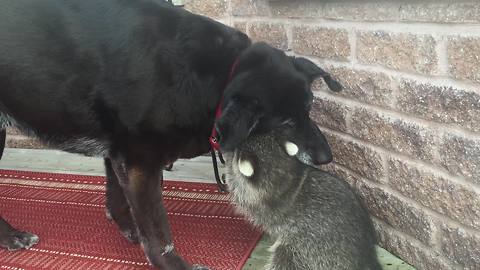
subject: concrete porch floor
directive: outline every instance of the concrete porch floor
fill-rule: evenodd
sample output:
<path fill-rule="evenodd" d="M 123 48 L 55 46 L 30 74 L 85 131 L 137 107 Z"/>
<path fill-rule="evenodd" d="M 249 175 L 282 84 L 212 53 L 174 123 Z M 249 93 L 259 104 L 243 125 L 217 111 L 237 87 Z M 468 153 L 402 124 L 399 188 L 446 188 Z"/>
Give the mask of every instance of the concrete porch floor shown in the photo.
<path fill-rule="evenodd" d="M 59 151 L 47 150 L 13 149 L 7 148 L 0 163 L 0 169 L 7 169 L 61 173 L 95 175 L 104 175 L 103 161 L 99 158 L 86 157 Z M 174 164 L 173 171 L 170 172 L 164 171 L 164 179 L 198 182 L 215 183 L 211 161 L 210 157 L 200 157 L 190 160 L 180 160 Z M 267 249 L 273 242 L 268 236 L 264 236 L 258 244 L 243 269 L 246 270 L 262 270 L 270 255 Z M 413 267 L 405 263 L 382 248 L 378 248 L 378 255 L 384 270 L 415 270 Z"/>

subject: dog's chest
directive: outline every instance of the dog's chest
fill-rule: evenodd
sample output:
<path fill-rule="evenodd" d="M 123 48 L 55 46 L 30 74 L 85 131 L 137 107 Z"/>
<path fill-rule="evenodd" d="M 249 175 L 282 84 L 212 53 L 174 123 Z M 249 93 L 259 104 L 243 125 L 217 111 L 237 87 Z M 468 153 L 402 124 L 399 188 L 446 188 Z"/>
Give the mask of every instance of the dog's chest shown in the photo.
<path fill-rule="evenodd" d="M 53 142 L 52 144 L 61 150 L 69 152 L 82 154 L 87 156 L 106 157 L 108 153 L 109 146 L 110 146 L 107 142 L 96 139 L 89 138 L 85 137 L 80 137 L 78 138 L 72 138 L 60 143 Z"/>

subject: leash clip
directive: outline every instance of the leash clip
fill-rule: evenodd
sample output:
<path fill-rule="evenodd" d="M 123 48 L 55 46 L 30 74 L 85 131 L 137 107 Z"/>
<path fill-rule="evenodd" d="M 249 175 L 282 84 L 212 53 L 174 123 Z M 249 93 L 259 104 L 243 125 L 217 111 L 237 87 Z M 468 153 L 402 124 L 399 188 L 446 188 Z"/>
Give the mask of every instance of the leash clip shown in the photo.
<path fill-rule="evenodd" d="M 217 137 L 212 135 L 209 140 L 210 144 L 213 149 L 218 151 L 220 148 L 219 141 Z"/>

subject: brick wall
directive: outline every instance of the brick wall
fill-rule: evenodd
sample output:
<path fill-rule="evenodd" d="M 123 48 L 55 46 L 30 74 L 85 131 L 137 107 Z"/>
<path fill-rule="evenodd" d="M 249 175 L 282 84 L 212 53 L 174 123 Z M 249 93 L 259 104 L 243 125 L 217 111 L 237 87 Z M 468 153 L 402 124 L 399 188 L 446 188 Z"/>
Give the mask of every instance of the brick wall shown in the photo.
<path fill-rule="evenodd" d="M 480 2 L 404 1 L 341 1 L 313 0 L 309 1 L 225 0 L 186 0 L 186 8 L 215 18 L 246 32 L 255 40 L 263 40 L 294 55 L 306 56 L 330 71 L 347 89 L 337 94 L 328 91 L 320 80 L 314 85 L 315 103 L 312 115 L 327 136 L 334 152 L 335 163 L 326 167 L 331 171 L 344 177 L 357 189 L 366 202 L 374 220 L 383 247 L 420 269 L 444 270 L 459 269 L 480 269 Z"/>
<path fill-rule="evenodd" d="M 439 1 L 378 1 L 374 3 L 350 0 L 336 1 L 199 0 L 186 0 L 186 8 L 214 18 L 248 33 L 255 40 L 263 40 L 292 54 L 308 57 L 333 73 L 345 85 L 345 90 L 337 94 L 327 91 L 320 80 L 314 85 L 315 103 L 312 115 L 327 136 L 335 154 L 335 163 L 326 167 L 331 171 L 344 177 L 356 188 L 365 200 L 372 214 L 383 247 L 420 269 L 444 270 L 457 269 L 480 269 L 480 1 L 450 3 Z M 11 130 L 8 139 L 8 146 L 39 147 L 38 143 Z"/>
<path fill-rule="evenodd" d="M 6 147 L 11 148 L 15 148 L 36 149 L 41 149 L 48 148 L 47 146 L 35 138 L 30 137 L 24 134 L 19 130 L 15 128 L 7 128 Z"/>

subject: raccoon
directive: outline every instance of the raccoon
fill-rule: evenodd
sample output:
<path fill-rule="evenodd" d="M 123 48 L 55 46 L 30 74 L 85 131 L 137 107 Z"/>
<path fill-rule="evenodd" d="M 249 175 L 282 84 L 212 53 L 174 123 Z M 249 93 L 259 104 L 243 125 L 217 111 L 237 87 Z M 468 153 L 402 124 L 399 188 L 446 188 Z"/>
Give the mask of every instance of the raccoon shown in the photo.
<path fill-rule="evenodd" d="M 227 161 L 227 172 L 226 179 L 233 203 L 253 224 L 259 226 L 276 241 L 270 249 L 273 254 L 266 269 L 271 270 L 381 270 L 375 250 L 376 239 L 372 223 L 368 213 L 355 193 L 345 181 L 317 168 L 310 166 L 305 158 L 304 146 L 309 142 L 296 142 L 289 140 L 291 128 L 285 127 L 263 135 L 251 136 L 233 151 L 225 153 Z"/>

